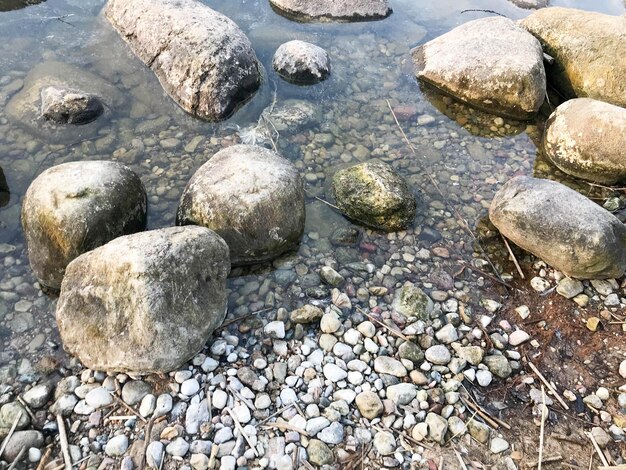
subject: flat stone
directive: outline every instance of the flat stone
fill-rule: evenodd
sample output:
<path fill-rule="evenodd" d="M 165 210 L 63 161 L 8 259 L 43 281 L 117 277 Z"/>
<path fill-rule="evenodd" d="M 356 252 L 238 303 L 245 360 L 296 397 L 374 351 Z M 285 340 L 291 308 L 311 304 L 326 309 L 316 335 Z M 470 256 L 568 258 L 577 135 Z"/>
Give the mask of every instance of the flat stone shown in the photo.
<path fill-rule="evenodd" d="M 309 441 L 307 449 L 309 460 L 311 464 L 319 466 L 328 465 L 332 464 L 334 461 L 334 457 L 333 453 L 327 445 L 323 442 L 317 439 L 313 439 Z"/>
<path fill-rule="evenodd" d="M 108 456 L 112 457 L 116 457 L 120 456 L 124 454 L 128 448 L 129 443 L 127 435 L 120 435 L 112 438 L 108 441 L 105 447 L 105 452 Z"/>
<path fill-rule="evenodd" d="M 378 356 L 374 361 L 374 370 L 379 373 L 386 374 L 401 378 L 407 376 L 408 372 L 404 366 L 401 362 L 395 359 L 388 356 Z"/>
<path fill-rule="evenodd" d="M 565 277 L 557 284 L 557 293 L 566 298 L 570 299 L 574 297 L 583 292 L 583 287 L 582 282 L 576 279 Z"/>
<path fill-rule="evenodd" d="M 333 383 L 343 380 L 347 377 L 347 372 L 335 364 L 326 363 L 323 368 L 324 376 Z"/>
<path fill-rule="evenodd" d="M 448 423 L 446 419 L 439 415 L 431 412 L 426 417 L 425 421 L 428 426 L 429 431 L 428 435 L 430 439 L 442 445 L 445 441 L 445 435 L 447 431 L 448 427 Z"/>
<path fill-rule="evenodd" d="M 417 393 L 417 388 L 414 384 L 406 383 L 399 383 L 401 384 L 391 385 L 386 389 L 386 394 L 387 398 L 400 405 L 407 405 L 416 397 Z"/>
<path fill-rule="evenodd" d="M 374 437 L 374 446 L 379 455 L 389 455 L 394 453 L 396 449 L 397 445 L 394 435 L 390 432 L 384 431 L 378 431 Z"/>
<path fill-rule="evenodd" d="M 356 396 L 356 404 L 362 416 L 367 419 L 371 420 L 380 416 L 383 412 L 383 406 L 382 402 L 377 394 L 373 392 L 362 392 Z"/>
<path fill-rule="evenodd" d="M 450 362 L 451 358 L 451 354 L 447 347 L 442 345 L 434 345 L 426 350 L 425 355 L 426 360 L 436 365 L 446 365 Z"/>
<path fill-rule="evenodd" d="M 515 347 L 529 340 L 530 339 L 530 335 L 526 332 L 522 330 L 516 330 L 510 334 L 508 340 L 510 345 Z"/>

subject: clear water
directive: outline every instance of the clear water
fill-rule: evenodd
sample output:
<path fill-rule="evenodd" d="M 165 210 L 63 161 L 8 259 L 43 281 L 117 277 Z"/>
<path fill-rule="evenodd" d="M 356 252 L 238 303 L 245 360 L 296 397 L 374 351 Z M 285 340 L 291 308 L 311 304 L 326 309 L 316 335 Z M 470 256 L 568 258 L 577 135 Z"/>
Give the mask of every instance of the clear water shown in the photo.
<path fill-rule="evenodd" d="M 10 189 L 10 200 L 0 208 L 0 362 L 3 373 L 16 367 L 23 380 L 29 380 L 47 355 L 64 360 L 54 322 L 55 299 L 41 292 L 29 268 L 19 219 L 22 196 L 33 179 L 45 169 L 68 160 L 113 159 L 128 165 L 140 175 L 150 196 L 149 227 L 172 226 L 180 193 L 195 170 L 219 149 L 239 141 L 238 131 L 255 126 L 261 113 L 275 98 L 277 106 L 289 99 L 307 100 L 317 106 L 320 122 L 278 135 L 279 152 L 295 163 L 305 176 L 308 194 L 306 231 L 299 251 L 270 264 L 232 273 L 229 316 L 244 314 L 271 306 L 292 308 L 311 300 L 312 289 L 321 284 L 316 273 L 323 264 L 337 264 L 337 269 L 358 261 L 394 268 L 387 274 L 353 271 L 345 290 L 357 303 L 384 305 L 388 299 L 367 298 L 364 287 L 383 284 L 391 287 L 405 280 L 419 282 L 431 289 L 449 289 L 452 275 L 470 300 L 479 294 L 468 270 L 461 272 L 461 261 L 480 265 L 472 237 L 461 226 L 454 210 L 474 228 L 485 215 L 488 204 L 499 185 L 513 175 L 545 171 L 544 164 L 534 164 L 539 133 L 536 123 L 495 123 L 494 119 L 421 89 L 413 77 L 409 49 L 466 21 L 486 15 L 480 12 L 461 13 L 466 9 L 491 9 L 517 20 L 529 13 L 504 0 L 393 0 L 394 14 L 384 21 L 349 24 L 299 24 L 278 16 L 265 0 L 220 0 L 204 2 L 234 19 L 248 35 L 266 71 L 266 80 L 254 99 L 226 122 L 215 124 L 198 121 L 185 114 L 164 93 L 153 74 L 140 63 L 100 15 L 103 0 L 51 0 L 25 8 L 9 10 L 20 2 L 0 0 L 0 164 Z M 124 104 L 114 109 L 96 135 L 88 136 L 80 127 L 57 139 L 20 125 L 7 117 L 5 105 L 21 88 L 28 72 L 39 63 L 68 62 L 113 84 L 124 97 Z M 406 177 L 420 199 L 415 225 L 405 232 L 389 235 L 364 231 L 359 245 L 337 249 L 328 239 L 335 229 L 352 225 L 321 200 L 329 199 L 328 186 L 335 169 L 373 157 L 388 161 Z M 283 41 L 299 38 L 313 42 L 329 50 L 333 67 L 331 79 L 315 86 L 301 87 L 283 82 L 271 70 L 271 57 Z M 621 15 L 626 12 L 622 0 L 558 0 L 551 3 Z M 435 119 L 428 125 L 418 125 L 415 117 L 401 124 L 417 154 L 411 153 L 392 117 L 388 102 L 401 114 L 402 106 Z M 435 247 L 440 255 L 419 262 L 420 249 Z"/>

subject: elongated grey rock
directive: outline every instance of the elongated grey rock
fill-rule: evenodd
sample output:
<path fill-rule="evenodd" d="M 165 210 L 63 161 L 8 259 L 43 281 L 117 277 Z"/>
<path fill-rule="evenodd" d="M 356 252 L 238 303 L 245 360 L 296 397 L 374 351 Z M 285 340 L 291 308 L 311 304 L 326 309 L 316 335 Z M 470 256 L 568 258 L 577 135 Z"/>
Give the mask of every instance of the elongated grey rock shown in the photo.
<path fill-rule="evenodd" d="M 615 16 L 561 7 L 551 7 L 538 10 L 520 22 L 528 31 L 538 38 L 545 51 L 555 59 L 555 64 L 546 66 L 549 80 L 566 98 L 587 97 L 626 107 L 626 59 L 626 34 L 626 16 Z"/>
<path fill-rule="evenodd" d="M 364 21 L 382 19 L 388 16 L 393 12 L 388 0 L 270 0 L 271 5 L 280 13 L 292 19 L 300 21 Z"/>
<path fill-rule="evenodd" d="M 500 17 L 489 17 L 468 22 L 443 35 L 413 49 L 412 53 L 417 78 L 462 101 L 488 112 L 516 119 L 528 119 L 538 111 L 545 97 L 546 83 L 542 49 L 539 41 L 512 20 Z"/>
<path fill-rule="evenodd" d="M 261 79 L 259 63 L 249 40 L 233 21 L 196 0 L 109 0 L 105 8 L 105 15 L 136 55 L 155 73 L 166 92 L 185 110 L 195 116 L 212 121 L 222 120 L 228 117 L 240 103 L 246 100 L 258 89 Z"/>
<path fill-rule="evenodd" d="M 140 231 L 145 228 L 147 213 L 147 197 L 143 184 L 137 175 L 127 167 L 116 162 L 98 161 L 64 163 L 46 170 L 33 181 L 27 191 L 22 205 L 21 220 L 27 244 L 30 264 L 40 283 L 52 289 L 59 289 L 67 264 L 79 255 L 102 245 L 119 236 Z"/>
<path fill-rule="evenodd" d="M 230 270 L 228 247 L 222 238 L 206 228 L 190 226 L 165 228 L 121 237 L 103 246 L 82 255 L 68 265 L 57 306 L 56 315 L 58 327 L 65 349 L 78 357 L 85 366 L 96 370 L 134 372 L 140 374 L 171 371 L 180 367 L 203 347 L 213 331 L 223 321 L 226 311 L 226 278 Z"/>
<path fill-rule="evenodd" d="M 532 253 L 568 276 L 583 279 L 620 278 L 626 269 L 626 227 L 612 214 L 577 192 L 557 182 L 529 177 L 519 176 L 508 181 L 496 194 L 490 206 L 489 217 L 502 234 L 520 247 Z"/>
<path fill-rule="evenodd" d="M 215 230 L 227 243 L 230 249 L 231 261 L 234 266 L 259 263 L 270 260 L 297 246 L 304 230 L 305 212 L 305 198 L 303 182 L 294 165 L 273 151 L 255 145 L 234 145 L 218 152 L 195 172 L 183 192 L 177 214 L 177 224 L 182 225 L 196 224 Z"/>
<path fill-rule="evenodd" d="M 558 168 L 571 175 L 599 183 L 609 185 L 626 180 L 626 109 L 600 101 L 586 98 L 580 98 L 567 101 L 559 106 L 548 119 L 543 141 L 543 147 L 546 154 Z"/>

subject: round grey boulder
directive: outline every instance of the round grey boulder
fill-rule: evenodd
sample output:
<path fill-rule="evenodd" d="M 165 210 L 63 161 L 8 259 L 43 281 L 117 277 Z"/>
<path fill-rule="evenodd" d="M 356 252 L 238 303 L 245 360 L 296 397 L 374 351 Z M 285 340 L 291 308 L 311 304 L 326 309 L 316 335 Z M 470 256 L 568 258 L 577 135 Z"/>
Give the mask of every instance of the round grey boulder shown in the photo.
<path fill-rule="evenodd" d="M 116 162 L 98 161 L 64 163 L 46 170 L 35 179 L 27 190 L 22 207 L 21 220 L 27 242 L 30 264 L 40 283 L 48 288 L 59 289 L 67 264 L 79 255 L 102 245 L 119 236 L 144 230 L 146 224 L 147 200 L 145 189 L 138 176 L 127 167 Z"/>
<path fill-rule="evenodd" d="M 305 213 L 305 197 L 302 179 L 294 165 L 276 153 L 263 147 L 248 145 L 234 145 L 218 152 L 194 173 L 184 191 L 178 208 L 177 225 L 195 224 L 209 228 L 223 237 L 229 247 L 232 265 L 237 266 L 265 262 L 297 247 L 304 229 Z"/>
<path fill-rule="evenodd" d="M 487 112 L 515 119 L 527 119 L 536 114 L 544 100 L 546 89 L 546 78 L 543 62 L 543 51 L 538 40 L 512 20 L 500 17 L 491 17 L 470 21 L 414 49 L 412 53 L 417 78 L 470 105 Z"/>
<path fill-rule="evenodd" d="M 503 235 L 523 249 L 528 251 L 568 276 L 583 279 L 620 278 L 626 269 L 626 227 L 612 214 L 577 192 L 557 182 L 529 177 L 519 176 L 508 181 L 496 194 L 489 208 L 489 216 L 491 221 Z"/>
<path fill-rule="evenodd" d="M 570 175 L 606 185 L 614 184 L 626 180 L 626 109 L 600 101 L 587 98 L 580 98 L 567 101 L 559 106 L 548 119 L 543 141 L 543 147 L 546 154 L 558 168 Z"/>
<path fill-rule="evenodd" d="M 319 82 L 326 79 L 330 73 L 330 60 L 328 54 L 323 48 L 307 42 L 298 40 L 293 40 L 283 44 L 277 49 L 273 58 L 273 69 L 286 80 L 298 84 L 310 84 Z"/>
<path fill-rule="evenodd" d="M 289 18 L 299 21 L 340 21 L 344 22 L 353 21 L 364 21 L 382 19 L 390 15 L 392 10 L 389 4 L 389 0 L 270 0 L 271 6 L 281 14 Z"/>
<path fill-rule="evenodd" d="M 41 94 L 41 113 L 43 118 L 58 123 L 76 124 L 78 125 L 88 123 L 98 118 L 104 111 L 104 107 L 101 101 L 97 96 L 88 94 L 77 90 L 66 89 L 53 86 L 49 86 L 42 89 Z"/>
<path fill-rule="evenodd" d="M 68 265 L 57 305 L 56 319 L 65 349 L 79 358 L 85 366 L 94 370 L 129 372 L 140 374 L 167 372 L 180 367 L 203 347 L 215 328 L 221 324 L 226 312 L 226 279 L 230 269 L 228 248 L 224 240 L 215 233 L 203 227 L 191 226 L 167 228 L 123 236 L 78 257 Z"/>
<path fill-rule="evenodd" d="M 337 206 L 345 216 L 358 222 L 376 229 L 390 232 L 404 229 L 413 222 L 416 211 L 416 199 L 409 189 L 405 180 L 390 166 L 381 161 L 374 160 L 340 170 L 333 176 L 332 187 Z"/>

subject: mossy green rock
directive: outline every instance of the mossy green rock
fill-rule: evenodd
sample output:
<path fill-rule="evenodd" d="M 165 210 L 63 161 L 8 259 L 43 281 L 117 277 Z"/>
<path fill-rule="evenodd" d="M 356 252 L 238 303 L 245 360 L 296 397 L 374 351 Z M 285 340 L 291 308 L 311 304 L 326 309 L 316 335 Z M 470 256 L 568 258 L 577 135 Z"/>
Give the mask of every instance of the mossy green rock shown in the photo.
<path fill-rule="evenodd" d="M 622 107 L 626 106 L 626 59 L 626 40 L 624 32 L 626 31 L 626 17 L 609 15 L 561 7 L 552 7 L 535 11 L 520 23 L 540 41 L 545 52 L 555 58 L 555 64 L 545 66 L 548 78 L 567 98 L 580 97 L 588 97 L 614 104 Z"/>
<path fill-rule="evenodd" d="M 416 210 L 416 201 L 405 180 L 390 166 L 382 161 L 373 160 L 338 171 L 334 176 L 332 184 L 337 206 L 347 217 L 372 228 L 390 232 L 404 229 L 413 222 Z"/>
<path fill-rule="evenodd" d="M 124 236 L 80 256 L 68 265 L 57 305 L 56 317 L 60 335 L 65 349 L 78 357 L 85 367 L 95 370 L 130 372 L 141 374 L 167 372 L 177 369 L 204 347 L 214 329 L 221 324 L 225 316 L 227 303 L 226 280 L 230 267 L 228 247 L 221 237 L 204 227 L 189 226 L 166 228 Z"/>
<path fill-rule="evenodd" d="M 394 300 L 392 306 L 395 311 L 407 317 L 416 317 L 422 320 L 428 320 L 434 308 L 433 302 L 427 294 L 421 289 L 412 284 L 408 284 L 396 291 Z"/>

